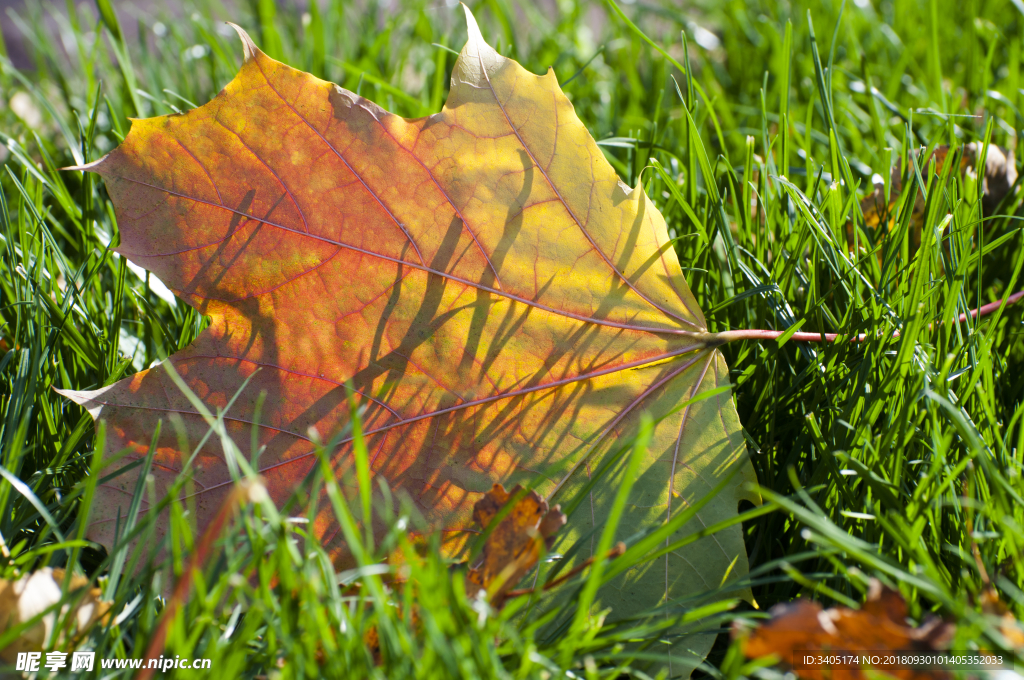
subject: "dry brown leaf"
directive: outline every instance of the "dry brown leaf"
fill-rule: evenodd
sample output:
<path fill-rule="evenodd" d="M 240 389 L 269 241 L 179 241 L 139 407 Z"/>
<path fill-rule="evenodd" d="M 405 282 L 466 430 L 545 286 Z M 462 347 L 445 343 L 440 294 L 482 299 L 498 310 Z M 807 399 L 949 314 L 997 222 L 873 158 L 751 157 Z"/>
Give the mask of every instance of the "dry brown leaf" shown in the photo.
<path fill-rule="evenodd" d="M 984 214 L 991 214 L 1013 186 L 1017 178 L 1014 152 L 991 144 L 986 154 L 984 172 L 982 178 L 983 196 L 982 203 Z M 860 206 L 868 227 L 877 227 L 883 219 L 887 219 L 887 230 L 892 228 L 895 220 L 896 204 L 902 190 L 902 166 L 893 166 L 890 180 L 890 202 L 886 205 L 884 183 L 875 183 L 873 192 L 861 201 Z M 920 231 L 924 217 L 925 205 L 923 194 L 919 191 L 914 204 L 912 214 L 912 235 L 914 248 L 919 245 Z M 965 145 L 959 168 L 961 175 L 976 171 L 977 157 L 982 145 L 973 142 Z M 930 157 L 921 165 L 922 169 L 933 160 L 937 163 L 936 172 L 941 173 L 950 150 L 948 146 L 944 145 L 936 148 Z"/>
<path fill-rule="evenodd" d="M 551 508 L 533 489 L 518 499 L 513 507 L 486 539 L 481 556 L 466 574 L 467 588 L 471 593 L 483 590 L 488 592 L 492 606 L 500 608 L 508 597 L 527 592 L 509 593 L 511 589 L 540 559 L 542 542 L 548 549 L 556 532 L 566 524 L 567 519 L 558 505 Z M 473 522 L 485 531 L 505 506 L 524 490 L 519 484 L 508 493 L 501 484 L 496 484 L 474 505 Z M 380 663 L 380 643 L 377 628 L 372 626 L 364 636 L 364 642 L 376 662 Z M 418 612 L 414 607 L 411 612 L 412 627 L 419 628 Z"/>
<path fill-rule="evenodd" d="M 752 659 L 778 655 L 781 665 L 791 669 L 803 680 L 861 680 L 867 676 L 858 668 L 796 668 L 796 651 L 802 654 L 833 651 L 870 652 L 905 650 L 928 651 L 943 649 L 951 640 L 956 627 L 935 617 L 928 618 L 919 628 L 906 624 L 907 609 L 905 601 L 899 593 L 873 579 L 866 603 L 858 610 L 840 607 L 825 610 L 817 603 L 805 600 L 775 606 L 770 611 L 772 619 L 751 631 L 735 627 L 733 635 L 742 639 L 742 650 L 745 656 Z M 944 672 L 905 668 L 886 668 L 885 672 L 903 680 L 922 680 L 948 677 Z"/>
<path fill-rule="evenodd" d="M 62 596 L 61 587 L 65 577 L 65 570 L 46 567 L 11 581 L 0 579 L 0 634 L 31 619 L 59 602 Z M 70 637 L 63 637 L 58 641 L 61 647 L 75 647 L 82 634 L 94 624 L 108 616 L 111 604 L 101 600 L 101 590 L 92 586 L 77 603 L 73 614 L 76 625 L 72 628 Z M 22 634 L 0 652 L 0 659 L 9 664 L 14 664 L 19 652 L 41 651 L 57 622 L 56 611 L 44 615 L 35 625 L 24 630 Z M 79 575 L 73 575 L 70 584 L 70 592 L 89 586 L 89 580 Z M 66 606 L 62 614 L 67 612 Z"/>
<path fill-rule="evenodd" d="M 559 506 L 549 509 L 548 504 L 532 489 L 516 501 L 515 505 L 486 539 L 480 559 L 467 573 L 467 583 L 489 593 L 492 604 L 500 608 L 509 591 L 540 560 L 542 543 L 549 548 L 555 533 L 568 521 Z M 496 484 L 474 505 L 473 520 L 485 531 L 501 510 L 523 490 L 518 484 L 508 493 L 501 484 Z"/>
<path fill-rule="evenodd" d="M 533 489 L 520 497 L 494 530 L 487 536 L 479 560 L 466 572 L 467 589 L 471 595 L 482 590 L 488 592 L 491 604 L 499 609 L 508 598 L 533 591 L 510 591 L 536 563 L 541 555 L 541 543 L 549 549 L 555 534 L 568 521 L 558 505 L 551 508 Z M 524 491 L 519 484 L 507 492 L 501 484 L 495 484 L 474 506 L 473 521 L 485 531 L 502 510 Z M 380 663 L 380 642 L 377 627 L 371 627 L 364 636 L 364 644 L 373 656 L 375 663 Z M 418 629 L 420 620 L 415 606 L 410 613 L 413 628 Z M 545 585 L 549 587 L 565 581 L 564 577 Z M 622 554 L 619 547 L 614 554 Z M 589 560 L 579 567 L 591 564 Z M 578 573 L 578 568 L 571 573 Z"/>
<path fill-rule="evenodd" d="M 1024 627 L 1013 615 L 999 598 L 997 591 L 991 588 L 983 592 L 980 599 L 983 613 L 998 619 L 997 628 L 1015 652 L 1024 652 Z"/>

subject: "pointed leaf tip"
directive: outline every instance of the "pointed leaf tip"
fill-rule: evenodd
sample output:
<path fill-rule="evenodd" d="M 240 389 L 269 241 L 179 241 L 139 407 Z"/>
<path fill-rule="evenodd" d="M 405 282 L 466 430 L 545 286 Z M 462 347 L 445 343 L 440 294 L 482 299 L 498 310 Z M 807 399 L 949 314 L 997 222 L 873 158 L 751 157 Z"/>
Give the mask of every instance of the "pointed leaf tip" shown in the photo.
<path fill-rule="evenodd" d="M 505 59 L 488 44 L 483 37 L 478 24 L 468 6 L 462 4 L 466 17 L 468 37 L 452 76 L 454 84 L 461 82 L 477 87 L 482 86 L 489 81 L 489 76 Z"/>
<path fill-rule="evenodd" d="M 104 156 L 92 162 L 80 165 L 68 166 L 60 168 L 60 170 L 65 171 L 99 172 L 97 169 L 107 157 L 105 154 Z"/>
<path fill-rule="evenodd" d="M 96 397 L 109 389 L 108 387 L 93 391 L 61 389 L 54 388 L 55 392 L 79 405 L 91 414 L 94 420 L 98 420 L 102 409 L 105 404 L 96 400 Z"/>
<path fill-rule="evenodd" d="M 233 28 L 238 34 L 243 44 L 243 51 L 245 63 L 255 58 L 259 50 L 246 31 L 238 25 L 232 22 L 224 22 Z"/>
<path fill-rule="evenodd" d="M 468 43 L 486 43 L 482 35 L 474 16 L 468 6 L 464 3 L 460 3 L 465 13 L 467 23 L 468 39 Z"/>

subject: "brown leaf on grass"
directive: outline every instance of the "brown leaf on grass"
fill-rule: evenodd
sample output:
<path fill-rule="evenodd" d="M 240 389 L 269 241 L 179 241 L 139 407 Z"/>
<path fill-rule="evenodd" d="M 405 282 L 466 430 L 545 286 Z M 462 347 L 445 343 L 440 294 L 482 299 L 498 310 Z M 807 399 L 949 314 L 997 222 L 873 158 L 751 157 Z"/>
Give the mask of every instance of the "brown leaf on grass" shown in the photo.
<path fill-rule="evenodd" d="M 800 665 L 797 653 L 801 656 L 834 651 L 869 652 L 905 650 L 928 651 L 944 649 L 952 639 L 956 627 L 935 617 L 928 618 L 918 627 L 907 625 L 907 605 L 899 593 L 873 580 L 870 587 L 867 600 L 859 610 L 838 607 L 825 610 L 817 603 L 805 600 L 775 606 L 770 611 L 772 619 L 751 631 L 734 626 L 733 636 L 742 639 L 741 648 L 746 658 L 755 659 L 777 654 L 780 665 L 793 670 L 802 680 L 859 680 L 866 678 L 865 669 Z M 883 672 L 903 680 L 923 680 L 948 677 L 944 672 L 906 668 L 886 667 Z"/>
<path fill-rule="evenodd" d="M 557 504 L 553 509 L 532 489 L 516 501 L 514 506 L 487 537 L 480 558 L 467 574 L 467 583 L 489 592 L 492 604 L 500 607 L 509 591 L 540 559 L 542 542 L 548 549 L 556 532 L 566 524 L 567 519 Z M 502 509 L 522 492 L 522 487 L 518 484 L 508 493 L 501 484 L 496 484 L 474 505 L 473 520 L 485 531 Z"/>
<path fill-rule="evenodd" d="M 1014 152 L 991 144 L 986 152 L 984 173 L 981 178 L 983 192 L 982 205 L 985 214 L 991 214 L 1015 184 L 1017 177 Z M 876 227 L 885 219 L 887 223 L 886 231 L 894 226 L 898 199 L 902 190 L 902 167 L 898 165 L 892 168 L 890 179 L 890 201 L 886 203 L 884 183 L 876 183 L 872 192 L 859 203 L 868 227 Z M 959 174 L 975 173 L 981 145 L 973 141 L 964 147 L 959 166 Z M 919 190 L 912 209 L 912 218 L 914 246 L 918 246 L 920 230 L 924 218 L 925 202 L 923 195 Z M 944 145 L 936 148 L 931 155 L 920 165 L 922 171 L 932 160 L 936 162 L 935 172 L 941 173 L 950 151 L 948 146 Z"/>
<path fill-rule="evenodd" d="M 540 559 L 542 542 L 549 549 L 556 532 L 568 521 L 557 505 L 552 509 L 533 489 L 520 497 L 494 530 L 488 535 L 479 558 L 466 574 L 467 590 L 471 596 L 480 590 L 489 591 L 491 605 L 500 608 L 508 598 L 533 591 L 510 591 Z M 474 505 L 473 522 L 485 531 L 502 510 L 524 491 L 520 484 L 507 492 L 501 484 L 496 484 Z M 373 626 L 364 634 L 364 643 L 377 665 L 381 661 L 380 639 L 377 627 Z M 420 621 L 417 608 L 413 607 L 410 613 L 412 627 L 418 630 Z"/>
<path fill-rule="evenodd" d="M 996 625 L 1000 633 L 1005 639 L 1007 644 L 1016 652 L 1024 652 L 1024 628 L 1000 599 L 995 589 L 990 588 L 982 593 L 980 600 L 983 613 L 998 620 Z"/>
<path fill-rule="evenodd" d="M 46 567 L 12 581 L 0 579 L 0 634 L 30 620 L 58 603 L 62 597 L 62 586 L 65 576 L 65 570 Z M 71 593 L 82 588 L 89 588 L 77 602 L 72 615 L 76 624 L 70 627 L 69 634 L 57 638 L 60 648 L 76 647 L 83 634 L 95 623 L 106 618 L 109 614 L 111 604 L 101 600 L 100 588 L 89 587 L 89 580 L 79 575 L 73 575 L 69 587 Z M 0 660 L 10 664 L 14 664 L 19 652 L 41 651 L 58 621 L 56 609 L 45 615 L 36 623 L 27 628 L 12 642 L 0 651 Z M 62 617 L 67 614 L 69 605 L 65 605 L 61 613 Z"/>

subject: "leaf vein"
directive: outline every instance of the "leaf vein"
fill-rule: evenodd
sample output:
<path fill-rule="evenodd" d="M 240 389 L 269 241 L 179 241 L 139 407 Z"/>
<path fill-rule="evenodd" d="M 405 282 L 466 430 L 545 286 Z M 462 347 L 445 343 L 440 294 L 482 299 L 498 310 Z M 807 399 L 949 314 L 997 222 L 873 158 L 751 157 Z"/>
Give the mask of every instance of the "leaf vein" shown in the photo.
<path fill-rule="evenodd" d="M 538 169 L 567 212 L 590 243 L 594 250 L 626 285 L 635 293 L 649 304 L 664 314 L 696 329 L 701 329 L 697 324 L 660 306 L 638 290 L 625 274 L 618 270 L 599 246 L 572 210 L 551 179 L 547 171 L 538 161 L 533 152 L 527 145 L 519 132 L 512 123 L 504 105 L 497 95 L 483 62 L 482 55 L 477 52 L 481 70 L 498 107 L 501 111 L 507 123 L 534 164 Z"/>
<path fill-rule="evenodd" d="M 185 199 L 223 209 L 241 216 L 288 232 L 307 237 L 401 265 L 407 266 L 485 291 L 493 293 L 501 297 L 552 313 L 588 323 L 638 332 L 699 338 L 705 333 L 679 329 L 632 325 L 590 317 L 565 310 L 558 309 L 511 293 L 462 278 L 428 266 L 386 255 L 314 234 L 305 234 L 281 224 L 264 219 L 224 205 L 218 204 L 129 177 L 118 176 L 116 178 L 146 186 Z M 180 250 L 154 254 L 140 254 L 118 251 L 129 257 L 148 258 L 167 257 L 218 245 L 232 235 L 228 234 L 223 239 Z"/>

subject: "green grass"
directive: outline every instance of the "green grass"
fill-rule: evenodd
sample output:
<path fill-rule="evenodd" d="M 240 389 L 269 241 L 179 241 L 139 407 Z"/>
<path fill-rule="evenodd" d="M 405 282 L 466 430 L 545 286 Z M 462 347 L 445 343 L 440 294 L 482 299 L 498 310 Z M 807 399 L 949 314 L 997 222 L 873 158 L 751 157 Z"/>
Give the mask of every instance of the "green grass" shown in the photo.
<path fill-rule="evenodd" d="M 803 595 L 830 604 L 860 602 L 871 575 L 900 588 L 916 619 L 932 611 L 960 623 L 955 649 L 1006 647 L 976 598 L 992 586 L 1020 619 L 1024 613 L 1024 353 L 1022 308 L 1008 307 L 977 321 L 956 322 L 959 314 L 1023 288 L 1024 241 L 1016 196 L 983 217 L 979 182 L 911 161 L 916 147 L 987 141 L 1021 151 L 1021 48 L 1024 41 L 1024 6 L 1012 1 L 894 0 L 827 5 L 802 0 L 706 2 L 682 12 L 670 2 L 623 4 L 621 16 L 604 4 L 570 0 L 536 6 L 493 0 L 472 7 L 493 45 L 537 73 L 551 67 L 625 182 L 641 182 L 666 216 L 693 290 L 714 331 L 755 328 L 870 335 L 864 343 L 735 342 L 725 347 L 750 452 L 768 504 L 764 511 L 743 508 L 755 610 L 725 591 L 634 622 L 576 617 L 576 595 L 592 592 L 586 571 L 549 600 L 521 598 L 498 614 L 465 592 L 433 549 L 419 550 L 404 538 L 416 516 L 384 517 L 393 530 L 374 548 L 349 527 L 351 545 L 362 546 L 361 568 L 336 579 L 326 554 L 295 517 L 325 483 L 343 527 L 356 518 L 331 479 L 313 478 L 281 513 L 260 501 L 243 504 L 167 632 L 167 654 L 213 659 L 212 674 L 224 677 L 566 677 L 637 677 L 658 660 L 663 641 L 694 630 L 726 630 L 732 618 L 759 618 L 769 606 Z M 152 523 L 134 526 L 141 548 L 108 555 L 81 540 L 103 444 L 87 414 L 52 391 L 107 385 L 186 346 L 204 327 L 205 320 L 109 251 L 119 232 L 101 181 L 58 168 L 96 159 L 123 139 L 130 118 L 172 113 L 209 100 L 236 72 L 242 51 L 224 19 L 241 23 L 268 54 L 360 93 L 407 117 L 439 110 L 465 30 L 459 11 L 411 1 L 394 10 L 333 0 L 308 13 L 253 0 L 230 13 L 215 0 L 169 15 L 116 13 L 102 0 L 68 14 L 30 6 L 0 20 L 24 33 L 34 64 L 28 71 L 0 68 L 0 129 L 9 152 L 0 177 L 0 386 L 0 571 L 5 578 L 46 565 L 68 565 L 98 579 L 121 616 L 90 633 L 97 656 L 140 656 L 158 627 L 168 581 L 181 574 L 199 538 L 183 505 L 170 502 L 169 564 L 156 564 Z M 860 222 L 857 198 L 899 158 L 907 169 L 897 222 L 890 231 L 846 227 Z M 699 674 L 735 678 L 754 673 L 723 634 Z M 404 554 L 408 579 L 389 587 L 375 565 L 386 554 Z M 919 249 L 908 207 L 919 190 L 927 199 Z M 604 568 L 604 578 L 650 554 L 634 550 Z M 370 628 L 381 637 L 379 666 L 363 644 Z M 137 24 L 140 41 L 125 39 L 129 23 Z"/>

